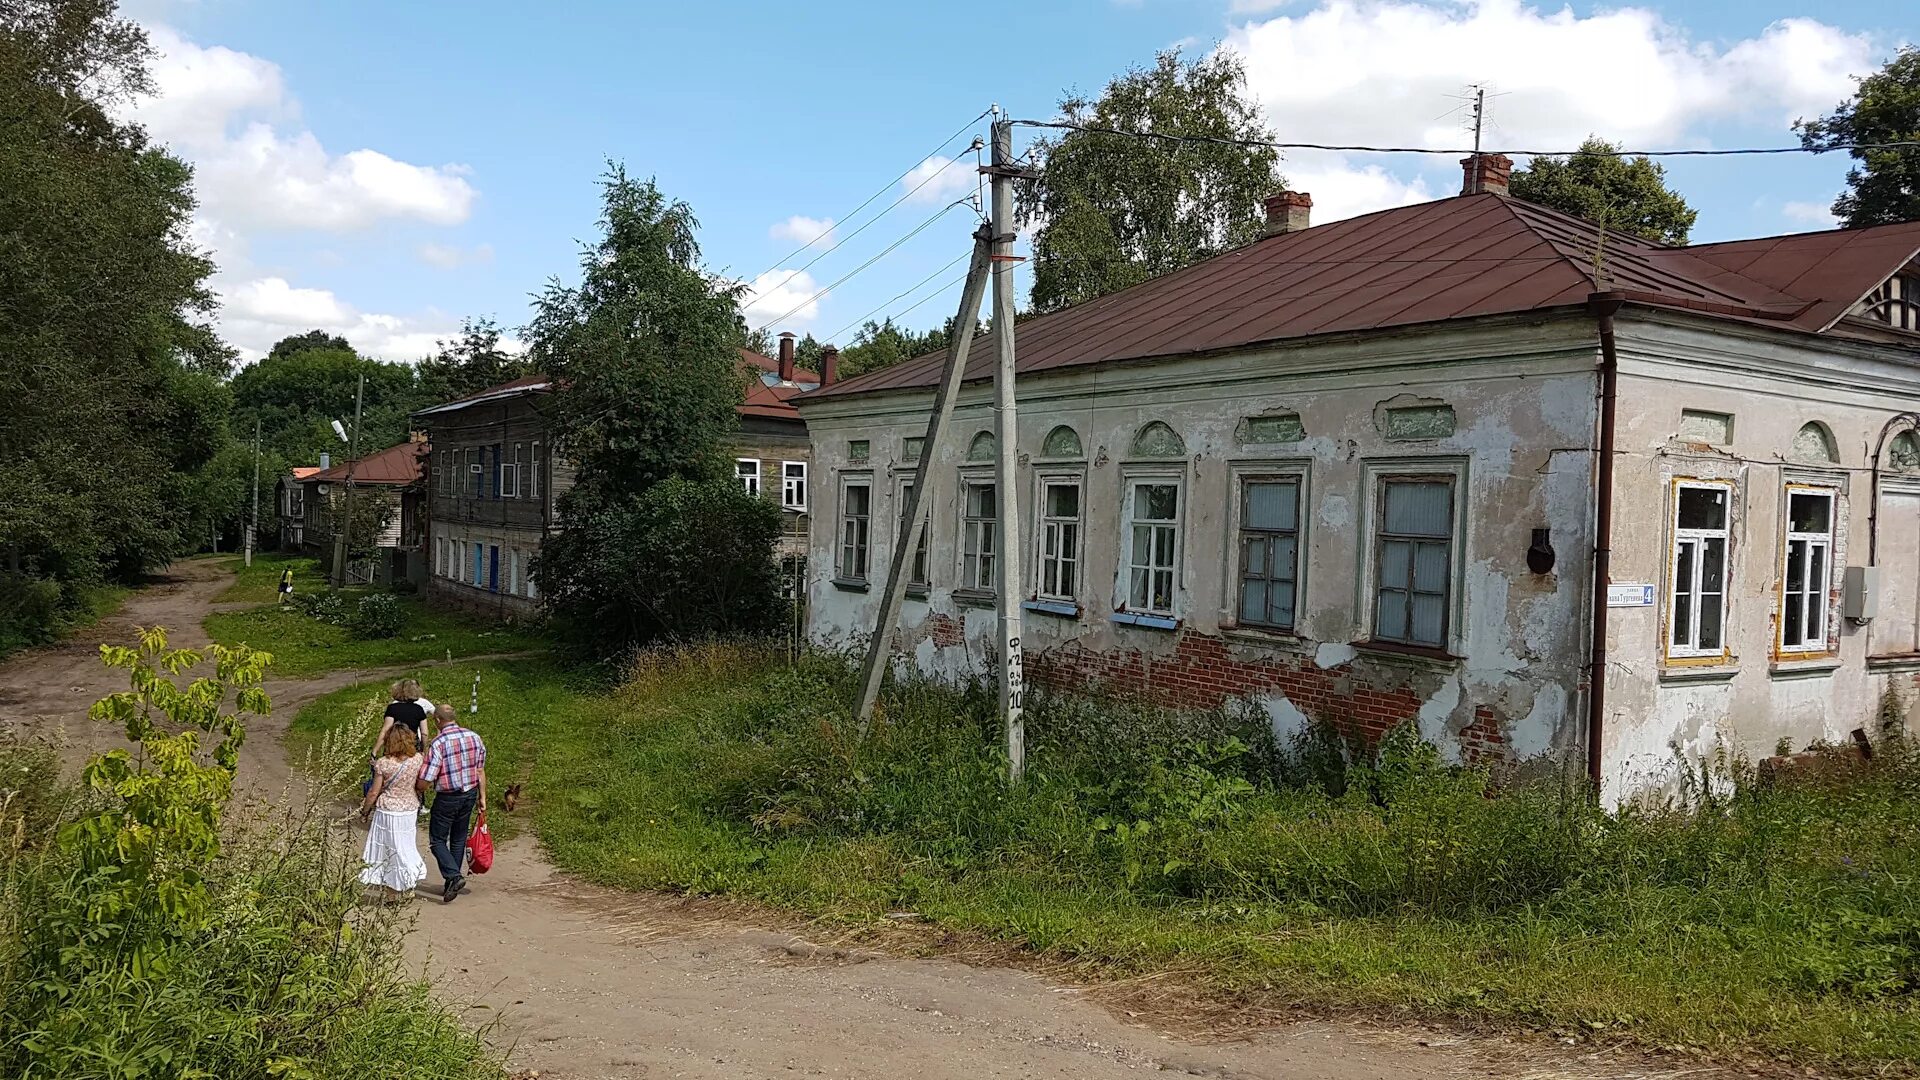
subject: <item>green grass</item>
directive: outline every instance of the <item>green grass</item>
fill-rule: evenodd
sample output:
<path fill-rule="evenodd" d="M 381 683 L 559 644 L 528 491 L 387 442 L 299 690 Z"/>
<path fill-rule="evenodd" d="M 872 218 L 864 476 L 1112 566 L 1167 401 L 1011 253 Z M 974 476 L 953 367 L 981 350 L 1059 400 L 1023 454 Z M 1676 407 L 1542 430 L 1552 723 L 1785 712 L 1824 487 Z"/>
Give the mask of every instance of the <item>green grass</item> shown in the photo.
<path fill-rule="evenodd" d="M 536 830 L 558 865 L 605 885 L 740 896 L 858 927 L 900 910 L 1115 977 L 1173 970 L 1221 994 L 1263 1004 L 1410 1014 L 1876 1074 L 1910 1074 L 1920 1055 L 1920 758 L 1895 752 L 1847 788 L 1742 793 L 1699 808 L 1603 815 L 1573 783 L 1542 783 L 1489 795 L 1484 776 L 1445 769 L 1418 745 L 1398 742 L 1377 768 L 1343 768 L 1322 744 L 1282 754 L 1250 716 L 1180 716 L 1106 703 L 1037 699 L 1028 713 L 1030 779 L 1015 793 L 1005 789 L 990 694 L 914 683 L 890 689 L 871 739 L 857 744 L 844 721 L 853 681 L 844 663 L 817 659 L 792 672 L 738 651 L 711 649 L 652 665 L 616 692 L 570 689 L 546 666 L 482 663 L 482 711 L 475 724 L 494 750 L 493 784 L 525 780 Z M 295 725 L 310 735 L 343 720 L 363 689 L 310 705 Z"/>
<path fill-rule="evenodd" d="M 210 613 L 202 622 L 210 638 L 220 644 L 243 644 L 274 654 L 272 673 L 277 677 L 308 677 L 338 670 L 379 667 L 545 649 L 545 640 L 537 634 L 523 629 L 483 624 L 459 613 L 430 609 L 418 597 L 404 597 L 400 603 L 406 619 L 397 637 L 382 639 L 357 639 L 345 628 L 320 622 L 292 608 L 272 605 L 239 611 Z"/>
<path fill-rule="evenodd" d="M 235 578 L 215 600 L 222 603 L 276 603 L 279 579 L 282 571 L 290 567 L 294 570 L 296 595 L 326 588 L 326 575 L 317 557 L 287 552 L 256 552 L 253 565 L 247 568 L 236 556 L 224 555 L 218 557 L 234 559 Z"/>

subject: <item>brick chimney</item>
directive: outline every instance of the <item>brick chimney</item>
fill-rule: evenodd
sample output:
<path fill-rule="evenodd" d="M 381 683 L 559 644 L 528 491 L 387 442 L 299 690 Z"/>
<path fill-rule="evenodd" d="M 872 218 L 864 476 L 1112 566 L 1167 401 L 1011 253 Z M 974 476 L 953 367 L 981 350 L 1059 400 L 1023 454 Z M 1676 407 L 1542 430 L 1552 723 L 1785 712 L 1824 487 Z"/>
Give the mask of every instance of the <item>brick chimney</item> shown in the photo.
<path fill-rule="evenodd" d="M 833 385 L 837 380 L 837 369 L 839 357 L 839 350 L 834 346 L 828 345 L 823 348 L 821 356 L 821 386 Z"/>
<path fill-rule="evenodd" d="M 1269 236 L 1302 231 L 1310 227 L 1311 195 L 1303 192 L 1283 191 L 1264 199 L 1266 218 L 1265 234 Z"/>
<path fill-rule="evenodd" d="M 794 381 L 795 363 L 795 335 L 791 332 L 783 332 L 779 335 L 778 350 L 778 377 L 781 382 L 789 383 Z"/>
<path fill-rule="evenodd" d="M 1462 194 L 1467 195 L 1487 193 L 1503 196 L 1509 195 L 1509 181 L 1513 166 L 1512 160 L 1503 154 L 1475 154 L 1460 160 L 1464 172 Z"/>

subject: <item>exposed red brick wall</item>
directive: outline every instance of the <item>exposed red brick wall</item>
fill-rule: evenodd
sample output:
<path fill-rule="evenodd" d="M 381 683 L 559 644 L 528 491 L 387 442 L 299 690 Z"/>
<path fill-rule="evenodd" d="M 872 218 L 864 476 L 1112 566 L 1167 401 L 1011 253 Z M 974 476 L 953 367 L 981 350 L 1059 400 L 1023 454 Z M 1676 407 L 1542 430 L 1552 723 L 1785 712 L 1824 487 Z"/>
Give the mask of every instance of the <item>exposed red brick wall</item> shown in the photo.
<path fill-rule="evenodd" d="M 1239 660 L 1225 639 L 1181 631 L 1171 656 L 1149 656 L 1136 650 L 1094 651 L 1071 642 L 1026 656 L 1026 677 L 1041 684 L 1064 689 L 1089 689 L 1109 686 L 1141 694 L 1154 703 L 1175 708 L 1214 708 L 1233 698 L 1281 693 L 1307 716 L 1330 721 L 1349 736 L 1358 736 L 1370 746 L 1395 727 L 1416 717 L 1422 701 L 1409 687 L 1378 684 L 1346 664 L 1321 669 L 1311 657 L 1287 654 Z M 1505 756 L 1504 740 L 1492 709 L 1480 706 L 1472 727 L 1475 752 L 1488 758 Z"/>
<path fill-rule="evenodd" d="M 1505 762 L 1509 756 L 1506 740 L 1495 711 L 1490 706 L 1480 705 L 1475 708 L 1473 722 L 1459 733 L 1463 760 L 1470 764 Z"/>
<path fill-rule="evenodd" d="M 960 620 L 944 613 L 935 613 L 926 622 L 930 637 L 936 647 L 946 648 L 965 644 L 964 625 Z"/>

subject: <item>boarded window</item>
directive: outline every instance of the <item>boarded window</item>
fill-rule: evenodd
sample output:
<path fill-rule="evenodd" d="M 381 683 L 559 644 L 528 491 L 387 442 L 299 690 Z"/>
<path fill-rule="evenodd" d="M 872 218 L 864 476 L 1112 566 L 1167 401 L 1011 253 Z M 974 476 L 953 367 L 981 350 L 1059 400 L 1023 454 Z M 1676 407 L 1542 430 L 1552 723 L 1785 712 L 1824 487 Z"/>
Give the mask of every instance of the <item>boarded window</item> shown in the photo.
<path fill-rule="evenodd" d="M 1731 445 L 1733 418 L 1730 414 L 1701 410 L 1682 410 L 1679 437 L 1684 441 L 1702 443 L 1718 446 Z"/>
<path fill-rule="evenodd" d="M 1869 653 L 1874 656 L 1904 656 L 1920 652 L 1920 490 L 1905 488 L 1881 491 L 1878 521 L 1879 602 L 1877 615 L 1869 625 Z"/>

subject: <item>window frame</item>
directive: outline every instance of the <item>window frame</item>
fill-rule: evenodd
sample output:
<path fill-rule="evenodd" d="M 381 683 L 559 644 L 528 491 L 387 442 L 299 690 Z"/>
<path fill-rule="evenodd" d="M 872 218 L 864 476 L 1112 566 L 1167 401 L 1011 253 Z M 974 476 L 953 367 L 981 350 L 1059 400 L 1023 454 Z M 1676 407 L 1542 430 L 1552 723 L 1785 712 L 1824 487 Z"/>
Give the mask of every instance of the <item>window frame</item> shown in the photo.
<path fill-rule="evenodd" d="M 529 443 L 529 464 L 531 468 L 531 474 L 529 486 L 529 497 L 537 499 L 542 495 L 541 441 L 536 440 Z"/>
<path fill-rule="evenodd" d="M 1458 660 L 1464 653 L 1466 571 L 1471 540 L 1465 505 L 1472 495 L 1470 459 L 1459 455 L 1377 457 L 1364 461 L 1358 498 L 1361 509 L 1359 563 L 1354 600 L 1360 631 L 1355 645 L 1384 651 L 1417 654 L 1445 660 Z M 1443 645 L 1435 647 L 1380 637 L 1378 624 L 1378 586 L 1381 560 L 1380 531 L 1384 516 L 1385 482 L 1402 480 L 1418 482 L 1445 479 L 1452 484 L 1451 531 L 1449 539 L 1447 595 L 1443 610 Z"/>
<path fill-rule="evenodd" d="M 1776 651 L 1782 656 L 1798 659 L 1833 655 L 1831 642 L 1836 619 L 1832 585 L 1835 555 L 1838 547 L 1838 521 L 1842 506 L 1839 486 L 1788 480 L 1782 486 L 1778 583 L 1776 593 L 1776 610 L 1780 613 L 1775 636 Z M 1793 545 L 1797 541 L 1807 544 L 1802 564 L 1817 545 L 1822 551 L 1820 579 L 1817 591 L 1807 582 L 1803 567 L 1803 586 L 1796 597 L 1788 593 L 1788 573 L 1793 557 Z M 1817 533 L 1794 531 L 1792 525 L 1792 500 L 1796 495 L 1826 498 L 1828 506 L 1826 531 Z M 1796 598 L 1801 606 L 1803 636 L 1807 628 L 1806 615 L 1817 610 L 1819 615 L 1818 635 L 1790 645 L 1786 640 L 1787 605 Z M 1816 609 L 1811 602 L 1817 596 L 1819 605 Z"/>
<path fill-rule="evenodd" d="M 1086 538 L 1087 528 L 1087 484 L 1084 470 L 1060 470 L 1037 471 L 1034 478 L 1032 573 L 1029 598 L 1036 601 L 1077 605 L 1083 603 L 1087 582 Z M 1073 527 L 1072 551 L 1051 557 L 1073 565 L 1074 588 L 1070 591 L 1046 590 L 1049 537 L 1054 525 L 1069 520 L 1049 514 L 1048 490 L 1059 486 L 1071 486 L 1077 489 L 1076 514 L 1071 520 Z"/>
<path fill-rule="evenodd" d="M 976 469 L 961 470 L 958 488 L 958 531 L 953 563 L 957 593 L 980 597 L 998 595 L 998 559 L 1004 556 L 998 548 L 1000 522 L 1005 492 L 1000 490 L 993 470 Z M 971 498 L 973 490 L 982 487 L 994 489 L 993 517 L 981 517 L 973 513 Z M 969 558 L 985 563 L 984 581 L 977 581 L 969 573 Z M 978 550 L 969 553 L 969 547 L 977 534 L 979 538 Z"/>
<path fill-rule="evenodd" d="M 920 508 L 924 517 L 918 549 L 905 565 L 907 576 L 906 584 L 911 593 L 923 595 L 931 588 L 930 572 L 931 564 L 931 536 L 933 532 L 933 500 L 929 498 L 922 501 Z M 895 530 L 892 542 L 899 543 L 899 528 L 903 528 L 908 491 L 915 487 L 913 469 L 907 469 L 894 480 Z"/>
<path fill-rule="evenodd" d="M 1309 465 L 1303 461 L 1252 461 L 1234 463 L 1229 476 L 1231 502 L 1224 564 L 1228 569 L 1223 600 L 1228 626 L 1271 634 L 1290 635 L 1297 634 L 1306 586 L 1308 537 L 1310 526 L 1306 509 L 1309 505 Z M 1247 485 L 1257 483 L 1280 483 L 1293 485 L 1295 492 L 1294 554 L 1291 580 L 1294 590 L 1294 620 L 1286 625 L 1265 621 L 1250 621 L 1242 618 L 1242 598 L 1244 587 L 1247 522 Z M 1253 531 L 1278 535 L 1281 531 L 1261 529 Z"/>
<path fill-rule="evenodd" d="M 808 462 L 801 460 L 782 460 L 781 465 L 781 505 L 783 509 L 806 513 L 808 494 Z M 797 482 L 798 498 L 793 497 Z M 792 471 L 798 467 L 797 477 Z"/>
<path fill-rule="evenodd" d="M 748 457 L 735 457 L 735 481 L 741 483 L 747 493 L 757 498 L 761 497 L 763 492 L 763 472 L 761 459 Z M 751 472 L 743 471 L 743 466 L 751 465 Z"/>
<path fill-rule="evenodd" d="M 1733 530 L 1737 490 L 1733 480 L 1692 477 L 1672 477 L 1666 520 L 1667 551 L 1661 625 L 1663 661 L 1681 666 L 1723 664 L 1732 656 L 1729 639 L 1732 622 L 1732 586 L 1735 581 Z M 1701 607 L 1699 586 L 1704 560 L 1694 558 L 1689 594 L 1688 628 L 1690 643 L 1682 645 L 1674 643 L 1674 624 L 1683 540 L 1697 543 L 1697 551 L 1706 551 L 1706 541 L 1718 538 L 1722 544 L 1721 587 L 1719 593 L 1719 645 L 1708 649 L 1698 645 Z M 1725 517 L 1719 529 L 1681 528 L 1679 522 L 1681 493 L 1687 489 L 1720 490 L 1726 495 Z"/>
<path fill-rule="evenodd" d="M 838 501 L 834 521 L 833 558 L 833 580 L 840 583 L 864 587 L 870 582 L 872 559 L 873 483 L 874 478 L 872 472 L 842 473 L 838 486 Z M 854 515 L 848 514 L 848 494 L 855 487 L 866 491 L 866 511 L 857 517 L 864 535 L 859 541 L 853 541 L 855 550 L 863 554 L 864 559 L 857 576 L 849 572 L 846 560 L 849 545 L 848 526 Z"/>
<path fill-rule="evenodd" d="M 1185 470 L 1161 470 L 1142 468 L 1125 470 L 1122 476 L 1121 541 L 1115 588 L 1115 613 L 1137 618 L 1177 622 L 1182 616 L 1185 598 L 1184 558 L 1186 546 L 1184 523 L 1187 506 L 1188 485 Z M 1150 527 L 1170 527 L 1172 532 L 1172 543 L 1168 603 L 1164 609 L 1150 605 L 1153 590 L 1151 576 L 1146 587 L 1149 605 L 1136 607 L 1132 602 L 1132 573 L 1135 567 L 1135 528 L 1144 524 Z M 1172 486 L 1175 490 L 1175 510 L 1172 519 L 1153 519 L 1143 522 L 1135 518 L 1136 495 L 1140 486 Z M 1157 564 L 1150 563 L 1145 565 L 1151 575 Z"/>
<path fill-rule="evenodd" d="M 520 499 L 521 454 L 524 448 L 524 443 L 514 442 L 512 457 L 501 464 L 499 489 L 501 498 L 512 499 Z"/>

